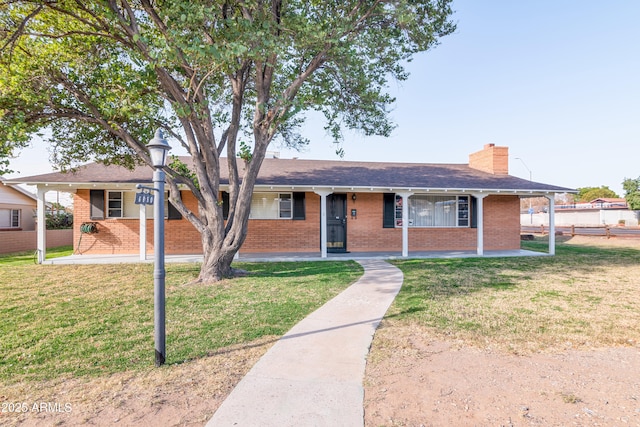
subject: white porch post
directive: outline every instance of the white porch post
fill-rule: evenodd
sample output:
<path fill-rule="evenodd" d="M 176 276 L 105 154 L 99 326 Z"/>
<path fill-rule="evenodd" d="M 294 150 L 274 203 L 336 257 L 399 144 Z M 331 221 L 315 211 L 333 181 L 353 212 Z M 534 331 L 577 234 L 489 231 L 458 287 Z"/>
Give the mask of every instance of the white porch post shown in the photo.
<path fill-rule="evenodd" d="M 37 242 L 38 260 L 38 264 L 42 264 L 46 258 L 46 203 L 45 196 L 47 192 L 46 188 L 38 186 L 37 189 Z"/>
<path fill-rule="evenodd" d="M 411 193 L 398 193 L 402 198 L 402 257 L 408 257 L 408 231 L 409 219 L 408 210 L 409 198 L 411 195 Z"/>
<path fill-rule="evenodd" d="M 321 199 L 321 207 L 320 228 L 321 258 L 327 258 L 327 214 L 326 197 L 333 193 L 330 191 L 315 191 L 316 194 L 320 195 Z"/>
<path fill-rule="evenodd" d="M 483 200 L 488 194 L 482 194 L 478 193 L 473 195 L 477 200 L 477 255 L 482 256 L 484 253 L 484 235 L 483 212 Z"/>
<path fill-rule="evenodd" d="M 549 246 L 548 251 L 550 255 L 555 255 L 555 199 L 555 195 L 553 194 L 549 196 L 546 196 L 549 201 Z"/>
<path fill-rule="evenodd" d="M 139 254 L 140 260 L 146 260 L 146 205 L 140 203 L 139 208 Z"/>

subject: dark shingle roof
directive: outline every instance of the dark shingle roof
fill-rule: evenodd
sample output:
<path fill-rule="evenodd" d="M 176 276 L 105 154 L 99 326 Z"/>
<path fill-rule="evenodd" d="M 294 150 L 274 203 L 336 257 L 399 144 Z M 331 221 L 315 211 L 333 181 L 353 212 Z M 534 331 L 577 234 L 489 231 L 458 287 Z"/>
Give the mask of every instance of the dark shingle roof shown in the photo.
<path fill-rule="evenodd" d="M 523 192 L 572 192 L 572 189 L 534 182 L 507 175 L 494 175 L 471 168 L 466 164 L 426 164 L 311 160 L 289 159 L 265 159 L 262 166 L 256 185 L 260 186 L 325 187 L 389 189 L 445 189 L 468 190 L 507 190 Z M 152 181 L 152 169 L 147 166 L 140 166 L 132 171 L 118 166 L 108 166 L 92 163 L 80 167 L 77 171 L 68 173 L 51 173 L 10 180 L 14 183 L 43 184 L 68 184 L 79 185 L 117 183 L 143 183 Z M 222 172 L 221 181 L 223 185 L 228 183 L 226 161 L 223 157 L 221 168 Z M 190 157 L 181 157 L 182 162 L 190 164 Z"/>

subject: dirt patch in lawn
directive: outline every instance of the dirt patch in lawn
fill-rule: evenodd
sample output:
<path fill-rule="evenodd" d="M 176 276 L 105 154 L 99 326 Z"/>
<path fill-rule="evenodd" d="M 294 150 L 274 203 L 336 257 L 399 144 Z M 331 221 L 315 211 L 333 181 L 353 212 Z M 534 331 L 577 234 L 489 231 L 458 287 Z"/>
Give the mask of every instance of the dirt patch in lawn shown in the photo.
<path fill-rule="evenodd" d="M 0 389 L 0 401 L 4 405 L 0 414 L 0 426 L 77 426 L 84 425 L 107 426 L 204 426 L 222 402 L 240 380 L 278 337 L 267 337 L 250 344 L 227 348 L 214 355 L 200 359 L 135 373 L 130 372 L 92 379 L 60 379 L 40 383 L 36 385 L 17 384 Z"/>
<path fill-rule="evenodd" d="M 640 349 L 628 347 L 600 349 L 585 351 L 570 350 L 559 354 L 539 354 L 520 356 L 483 349 L 467 347 L 458 343 L 434 341 L 417 327 L 390 326 L 376 331 L 375 353 L 367 366 L 365 386 L 365 426 L 605 426 L 640 425 L 640 353 Z"/>
<path fill-rule="evenodd" d="M 617 237 L 607 238 L 603 236 L 575 236 L 571 237 L 567 236 L 558 236 L 557 241 L 565 244 L 586 246 L 603 247 L 623 247 L 635 249 L 640 249 L 640 239 L 636 238 L 631 238 Z"/>

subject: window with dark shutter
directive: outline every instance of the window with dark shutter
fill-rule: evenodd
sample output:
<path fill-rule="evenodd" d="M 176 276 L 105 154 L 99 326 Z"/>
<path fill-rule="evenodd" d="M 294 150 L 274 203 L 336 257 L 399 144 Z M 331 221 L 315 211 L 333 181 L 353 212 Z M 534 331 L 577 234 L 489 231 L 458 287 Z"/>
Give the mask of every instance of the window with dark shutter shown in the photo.
<path fill-rule="evenodd" d="M 293 192 L 293 220 L 305 220 L 305 192 Z"/>
<path fill-rule="evenodd" d="M 471 228 L 477 228 L 477 201 L 476 197 L 471 196 L 470 198 L 471 204 L 470 202 L 471 208 L 470 206 L 471 213 L 470 211 L 471 221 Z"/>
<path fill-rule="evenodd" d="M 171 220 L 178 220 L 182 219 L 182 215 L 181 214 L 173 204 L 169 201 L 168 202 L 168 219 Z"/>
<path fill-rule="evenodd" d="M 105 194 L 104 190 L 90 190 L 90 219 L 97 220 L 104 219 L 104 212 L 105 208 L 104 204 L 105 200 Z"/>
<path fill-rule="evenodd" d="M 221 194 L 223 213 L 223 220 L 227 220 L 229 216 L 230 204 L 230 197 L 228 192 L 223 191 Z"/>
<path fill-rule="evenodd" d="M 383 193 L 383 228 L 395 228 L 395 193 Z"/>

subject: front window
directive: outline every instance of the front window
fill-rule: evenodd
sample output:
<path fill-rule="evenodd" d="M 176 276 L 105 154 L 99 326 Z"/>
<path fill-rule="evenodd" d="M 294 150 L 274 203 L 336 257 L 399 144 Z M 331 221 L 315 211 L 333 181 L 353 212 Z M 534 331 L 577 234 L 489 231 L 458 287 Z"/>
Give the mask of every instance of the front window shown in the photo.
<path fill-rule="evenodd" d="M 281 193 L 279 196 L 279 218 L 283 218 L 290 219 L 292 216 L 292 198 L 291 194 L 285 193 Z"/>
<path fill-rule="evenodd" d="M 120 218 L 124 217 L 124 213 L 123 192 L 119 191 L 109 191 L 107 201 L 107 217 L 112 218 Z"/>
<path fill-rule="evenodd" d="M 292 219 L 292 193 L 254 193 L 252 197 L 250 219 Z"/>
<path fill-rule="evenodd" d="M 0 209 L 0 228 L 20 228 L 20 209 Z"/>
<path fill-rule="evenodd" d="M 469 227 L 469 196 L 429 195 L 414 195 L 408 198 L 408 227 Z M 396 195 L 396 226 L 402 226 L 402 198 Z"/>
<path fill-rule="evenodd" d="M 136 192 L 132 191 L 107 191 L 107 218 L 139 218 L 140 214 L 140 205 L 135 204 L 135 198 Z M 154 212 L 153 204 L 145 205 L 146 218 L 153 218 Z M 165 218 L 168 216 L 168 192 L 165 191 L 164 196 L 164 208 Z M 157 193 L 154 192 L 154 196 L 157 197 Z"/>

